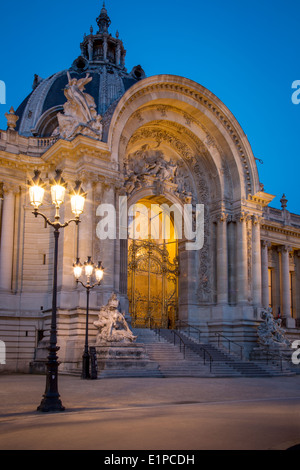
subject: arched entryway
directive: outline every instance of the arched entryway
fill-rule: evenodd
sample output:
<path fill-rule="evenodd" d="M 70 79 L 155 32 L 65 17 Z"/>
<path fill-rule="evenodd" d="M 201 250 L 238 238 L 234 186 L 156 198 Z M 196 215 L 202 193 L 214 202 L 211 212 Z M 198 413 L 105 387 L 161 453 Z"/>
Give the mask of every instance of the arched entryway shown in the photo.
<path fill-rule="evenodd" d="M 174 221 L 174 214 L 169 209 L 170 205 L 164 197 L 145 197 L 137 202 L 129 216 L 128 265 L 128 289 L 129 309 L 133 328 L 174 328 L 177 319 L 178 311 L 178 243 Z"/>

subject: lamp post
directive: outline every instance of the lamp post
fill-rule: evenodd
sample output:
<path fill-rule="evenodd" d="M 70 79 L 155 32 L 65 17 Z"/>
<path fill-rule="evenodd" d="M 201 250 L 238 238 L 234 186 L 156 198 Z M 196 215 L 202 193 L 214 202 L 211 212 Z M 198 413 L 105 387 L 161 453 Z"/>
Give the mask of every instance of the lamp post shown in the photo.
<path fill-rule="evenodd" d="M 81 182 L 77 181 L 74 190 L 70 192 L 72 213 L 76 216 L 67 222 L 60 223 L 60 219 L 59 210 L 64 201 L 67 185 L 63 179 L 61 170 L 56 170 L 56 177 L 50 180 L 51 194 L 51 198 L 56 210 L 55 215 L 55 220 L 51 221 L 49 218 L 39 211 L 39 208 L 43 202 L 45 191 L 45 187 L 40 177 L 40 171 L 36 170 L 33 178 L 29 183 L 30 186 L 29 191 L 30 202 L 34 209 L 33 213 L 35 217 L 42 216 L 47 224 L 54 228 L 54 238 L 55 242 L 54 253 L 54 270 L 53 281 L 52 304 L 52 309 L 49 352 L 47 364 L 46 385 L 45 393 L 41 402 L 37 409 L 38 411 L 45 412 L 64 411 L 65 409 L 62 404 L 58 390 L 58 365 L 59 367 L 57 352 L 60 349 L 57 346 L 57 287 L 58 249 L 58 242 L 60 230 L 66 227 L 73 221 L 77 226 L 80 222 L 79 218 L 83 211 L 86 195 L 81 188 Z"/>
<path fill-rule="evenodd" d="M 97 266 L 92 262 L 91 257 L 88 257 L 87 261 L 84 264 L 84 268 L 87 281 L 85 285 L 79 278 L 81 277 L 83 267 L 78 257 L 77 260 L 73 265 L 74 274 L 77 284 L 80 283 L 86 290 L 87 297 L 86 312 L 86 323 L 85 342 L 84 353 L 82 359 L 82 379 L 90 379 L 89 367 L 90 359 L 88 344 L 88 329 L 89 321 L 88 323 L 89 309 L 89 299 L 90 291 L 95 287 L 100 285 L 103 278 L 104 270 L 102 266 L 102 262 L 99 262 Z M 98 281 L 91 285 L 91 278 L 94 271 L 95 273 L 96 281 Z"/>

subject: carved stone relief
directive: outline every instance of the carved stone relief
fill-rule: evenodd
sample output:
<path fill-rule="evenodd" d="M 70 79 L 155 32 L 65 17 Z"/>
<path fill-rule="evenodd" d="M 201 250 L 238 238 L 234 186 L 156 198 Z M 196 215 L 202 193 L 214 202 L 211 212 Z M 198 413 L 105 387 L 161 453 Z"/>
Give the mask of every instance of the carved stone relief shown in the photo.
<path fill-rule="evenodd" d="M 152 149 L 146 144 L 140 149 L 128 156 L 124 163 L 125 183 L 126 191 L 128 195 L 132 195 L 134 192 L 143 187 L 159 186 L 161 194 L 165 188 L 185 202 L 192 202 L 193 198 L 193 190 L 189 178 L 188 171 L 183 162 L 179 160 L 168 159 L 161 150 Z"/>

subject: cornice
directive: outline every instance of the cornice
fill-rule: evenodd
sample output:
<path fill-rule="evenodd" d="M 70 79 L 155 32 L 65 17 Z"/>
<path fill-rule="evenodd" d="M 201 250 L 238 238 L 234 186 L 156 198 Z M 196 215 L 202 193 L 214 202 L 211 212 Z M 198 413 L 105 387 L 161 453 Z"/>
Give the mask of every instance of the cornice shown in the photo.
<path fill-rule="evenodd" d="M 248 196 L 248 201 L 253 202 L 260 205 L 260 206 L 265 207 L 269 205 L 276 196 L 266 193 L 262 191 L 260 191 L 256 193 L 256 194 Z"/>
<path fill-rule="evenodd" d="M 263 220 L 261 224 L 261 229 L 264 230 L 275 233 L 279 233 L 283 235 L 292 236 L 296 238 L 300 238 L 300 229 L 296 229 L 292 227 L 286 226 L 284 226 L 284 227 L 280 225 L 275 223 L 271 223 L 264 219 Z"/>
<path fill-rule="evenodd" d="M 54 144 L 44 153 L 42 157 L 45 162 L 47 162 L 57 158 L 58 154 L 66 156 L 73 158 L 79 158 L 83 155 L 96 156 L 99 158 L 99 155 L 106 160 L 110 160 L 110 152 L 107 143 L 81 135 L 77 135 L 73 140 L 69 141 L 60 139 Z"/>

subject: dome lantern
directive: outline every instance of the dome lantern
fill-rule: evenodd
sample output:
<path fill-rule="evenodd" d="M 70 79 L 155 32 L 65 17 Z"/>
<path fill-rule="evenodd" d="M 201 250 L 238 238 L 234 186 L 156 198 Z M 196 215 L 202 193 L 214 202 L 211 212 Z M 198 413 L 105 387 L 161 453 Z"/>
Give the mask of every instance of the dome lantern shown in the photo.
<path fill-rule="evenodd" d="M 108 29 L 111 23 L 111 21 L 107 13 L 107 11 L 105 7 L 105 2 L 103 2 L 103 7 L 99 16 L 96 21 L 98 25 L 99 29 L 98 34 L 105 33 L 109 32 L 108 31 Z"/>

